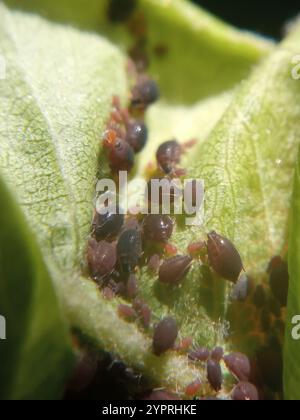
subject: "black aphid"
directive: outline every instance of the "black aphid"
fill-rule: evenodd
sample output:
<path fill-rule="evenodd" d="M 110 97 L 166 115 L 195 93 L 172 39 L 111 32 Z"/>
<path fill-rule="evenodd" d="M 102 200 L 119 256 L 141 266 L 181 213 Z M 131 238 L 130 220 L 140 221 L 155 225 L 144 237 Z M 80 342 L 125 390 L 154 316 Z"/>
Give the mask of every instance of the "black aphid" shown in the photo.
<path fill-rule="evenodd" d="M 91 276 L 98 280 L 103 278 L 112 273 L 115 268 L 117 259 L 116 254 L 116 248 L 114 244 L 104 241 L 97 242 L 95 239 L 90 239 L 88 243 L 87 258 L 89 269 Z"/>
<path fill-rule="evenodd" d="M 208 360 L 207 365 L 207 378 L 209 382 L 213 389 L 217 392 L 221 390 L 223 380 L 221 368 L 220 363 L 213 360 Z"/>
<path fill-rule="evenodd" d="M 135 229 L 128 229 L 123 232 L 120 236 L 117 245 L 117 255 L 118 261 L 120 265 L 121 270 L 125 273 L 132 273 L 137 266 L 142 252 L 141 239 L 141 234 L 139 230 Z"/>
<path fill-rule="evenodd" d="M 178 256 L 171 257 L 165 260 L 159 269 L 159 281 L 163 283 L 173 284 L 175 285 L 181 282 L 190 270 L 192 262 L 192 258 L 188 256 L 184 256 L 176 255 Z"/>
<path fill-rule="evenodd" d="M 214 230 L 208 234 L 207 248 L 209 263 L 216 273 L 225 279 L 233 282 L 237 282 L 239 276 L 243 268 L 243 264 L 239 253 L 235 247 L 230 240 L 218 234 Z"/>
<path fill-rule="evenodd" d="M 116 23 L 121 23 L 127 21 L 135 10 L 137 4 L 137 0 L 123 0 L 121 6 L 120 4 L 120 0 L 109 0 L 108 3 L 107 16 L 110 21 Z"/>
<path fill-rule="evenodd" d="M 160 95 L 159 90 L 157 84 L 154 80 L 147 78 L 149 77 L 141 76 L 136 85 L 132 88 L 132 94 L 131 103 L 132 107 L 144 109 L 149 105 L 157 101 Z"/>
<path fill-rule="evenodd" d="M 173 231 L 173 226 L 174 224 L 172 219 L 167 215 L 159 215 L 151 214 L 146 216 L 143 223 L 143 231 L 145 238 L 151 240 L 160 242 L 164 242 L 168 240 L 171 236 Z"/>
<path fill-rule="evenodd" d="M 160 355 L 173 347 L 178 334 L 178 327 L 176 322 L 174 318 L 170 317 L 166 317 L 157 324 L 154 331 L 153 340 L 153 351 L 156 355 Z"/>
<path fill-rule="evenodd" d="M 210 356 L 210 351 L 205 347 L 199 347 L 195 349 L 190 352 L 189 351 L 188 358 L 191 360 L 195 361 L 199 361 L 206 362 Z"/>
<path fill-rule="evenodd" d="M 247 356 L 241 353 L 235 352 L 237 353 L 232 353 L 224 357 L 224 361 L 227 367 L 234 376 L 241 381 L 245 381 L 249 380 L 250 375 L 251 371 L 251 367 L 250 362 Z"/>
<path fill-rule="evenodd" d="M 175 140 L 171 140 L 165 142 L 161 144 L 157 150 L 156 155 L 157 162 L 159 167 L 167 174 L 171 173 L 172 171 L 179 162 L 182 154 L 182 148 L 180 144 Z"/>
<path fill-rule="evenodd" d="M 282 260 L 280 256 L 274 257 L 271 261 L 269 265 L 270 278 L 269 279 L 271 290 L 274 296 L 283 307 L 287 305 L 288 292 L 289 284 L 289 279 L 288 266 L 286 262 Z"/>
<path fill-rule="evenodd" d="M 130 145 L 134 151 L 136 153 L 140 152 L 145 146 L 147 142 L 148 136 L 148 130 L 144 122 L 139 120 L 130 120 L 126 127 L 126 135 L 125 139 Z"/>
<path fill-rule="evenodd" d="M 92 228 L 93 232 L 93 235 L 97 241 L 116 237 L 119 233 L 123 225 L 124 221 L 124 215 L 120 213 L 120 207 L 108 207 L 104 209 L 106 210 L 105 214 L 101 214 L 97 212 L 94 217 Z"/>
<path fill-rule="evenodd" d="M 233 400 L 240 401 L 255 401 L 259 400 L 259 396 L 256 387 L 252 384 L 248 382 L 239 382 L 235 387 L 232 392 L 231 396 Z"/>

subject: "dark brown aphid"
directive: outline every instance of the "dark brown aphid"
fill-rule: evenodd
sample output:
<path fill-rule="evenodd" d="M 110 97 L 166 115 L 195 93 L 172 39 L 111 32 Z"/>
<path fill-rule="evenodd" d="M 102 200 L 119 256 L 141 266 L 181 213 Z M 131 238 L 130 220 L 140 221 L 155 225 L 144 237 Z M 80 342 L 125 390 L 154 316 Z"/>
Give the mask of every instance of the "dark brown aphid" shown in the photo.
<path fill-rule="evenodd" d="M 240 255 L 235 247 L 230 240 L 217 234 L 214 230 L 208 234 L 207 249 L 209 262 L 212 267 L 216 273 L 225 279 L 233 282 L 237 282 L 239 276 L 243 268 L 242 261 Z"/>
<path fill-rule="evenodd" d="M 158 165 L 166 174 L 170 174 L 172 171 L 180 161 L 182 153 L 182 148 L 180 144 L 175 140 L 171 140 L 165 142 L 160 145 L 156 153 L 156 157 Z"/>
<path fill-rule="evenodd" d="M 141 234 L 139 230 L 133 229 L 128 229 L 123 232 L 120 236 L 117 245 L 117 255 L 118 259 L 121 269 L 124 273 L 132 273 L 137 266 L 142 252 L 141 241 Z"/>
<path fill-rule="evenodd" d="M 148 130 L 144 122 L 140 120 L 130 120 L 126 127 L 126 135 L 125 139 L 130 145 L 134 151 L 136 153 L 140 152 L 145 146 L 147 142 L 148 136 Z"/>
<path fill-rule="evenodd" d="M 245 381 L 249 380 L 251 372 L 251 367 L 250 362 L 247 356 L 241 353 L 235 352 L 237 353 L 232 353 L 224 357 L 224 361 L 227 367 L 230 371 L 237 379 L 241 381 Z"/>
<path fill-rule="evenodd" d="M 128 321 L 133 321 L 135 318 L 136 320 L 136 315 L 137 315 L 134 309 L 130 306 L 124 304 L 120 304 L 118 307 L 118 315 L 122 318 Z"/>
<path fill-rule="evenodd" d="M 202 384 L 201 384 L 200 380 L 196 380 L 187 385 L 187 386 L 185 390 L 185 394 L 190 397 L 192 397 L 196 395 L 199 391 L 200 389 Z"/>
<path fill-rule="evenodd" d="M 94 378 L 96 374 L 98 365 L 98 361 L 96 356 L 92 354 L 84 352 L 80 352 L 77 357 L 76 366 L 73 372 L 72 376 L 67 385 L 67 390 L 74 392 L 80 392 L 86 388 L 91 383 Z"/>
<path fill-rule="evenodd" d="M 108 130 L 105 135 L 104 141 L 104 145 L 108 151 L 108 156 L 110 163 L 111 170 L 115 172 L 122 171 L 130 171 L 134 165 L 134 152 L 132 148 L 128 142 L 117 136 L 116 131 L 112 130 Z"/>
<path fill-rule="evenodd" d="M 106 214 L 101 214 L 97 212 L 94 217 L 92 228 L 93 230 L 93 235 L 97 241 L 105 239 L 110 239 L 116 237 L 119 233 L 123 225 L 124 221 L 124 215 L 120 213 L 120 209 L 117 205 L 116 208 L 112 207 L 106 207 Z"/>
<path fill-rule="evenodd" d="M 173 347 L 178 334 L 178 327 L 176 322 L 174 318 L 170 317 L 166 317 L 157 324 L 154 331 L 153 342 L 153 352 L 158 356 L 165 352 Z"/>
<path fill-rule="evenodd" d="M 208 360 L 207 365 L 207 378 L 209 382 L 213 389 L 217 392 L 221 390 L 222 384 L 223 381 L 221 368 L 220 363 L 213 360 Z"/>
<path fill-rule="evenodd" d="M 145 328 L 149 328 L 151 319 L 152 312 L 150 308 L 143 300 L 139 299 L 135 299 L 132 305 L 133 305 L 133 307 L 137 313 Z"/>
<path fill-rule="evenodd" d="M 157 84 L 154 80 L 148 78 L 148 77 L 143 76 L 139 78 L 137 83 L 132 90 L 132 94 L 131 103 L 132 107 L 137 108 L 143 109 L 153 103 L 157 101 L 160 95 L 159 90 Z"/>
<path fill-rule="evenodd" d="M 282 306 L 286 306 L 288 297 L 289 279 L 288 267 L 287 263 L 279 257 L 274 257 L 271 261 L 269 265 L 270 278 L 269 279 L 271 290 L 274 296 L 279 302 Z"/>
<path fill-rule="evenodd" d="M 220 347 L 216 347 L 216 348 L 212 350 L 211 355 L 211 357 L 214 361 L 219 362 L 220 362 L 224 355 L 224 351 L 223 348 Z"/>
<path fill-rule="evenodd" d="M 187 274 L 191 268 L 192 258 L 188 256 L 182 256 L 178 255 L 167 259 L 164 261 L 159 270 L 159 281 L 163 283 L 171 284 L 175 285 L 181 282 Z"/>
<path fill-rule="evenodd" d="M 145 217 L 143 224 L 143 231 L 144 235 L 147 239 L 159 242 L 164 242 L 168 240 L 172 235 L 173 229 L 174 224 L 172 219 L 167 215 L 160 215 L 150 214 Z"/>
<path fill-rule="evenodd" d="M 209 359 L 210 355 L 210 351 L 205 347 L 199 347 L 189 353 L 188 356 L 189 359 L 195 361 L 200 361 L 205 362 Z"/>
<path fill-rule="evenodd" d="M 248 382 L 239 382 L 235 387 L 232 392 L 232 399 L 238 401 L 258 401 L 259 399 L 258 391 L 254 385 Z"/>
<path fill-rule="evenodd" d="M 253 301 L 254 305 L 258 308 L 260 308 L 264 307 L 267 301 L 266 293 L 265 290 L 264 286 L 260 285 L 257 285 L 253 297 Z"/>
<path fill-rule="evenodd" d="M 108 4 L 107 15 L 108 19 L 112 22 L 117 23 L 121 23 L 127 21 L 130 17 L 135 9 L 137 4 L 137 0 L 123 0 L 121 6 L 119 0 L 109 0 Z"/>
<path fill-rule="evenodd" d="M 126 286 L 126 293 L 129 298 L 133 298 L 137 295 L 138 291 L 138 284 L 137 279 L 135 274 L 130 274 L 127 281 Z"/>
<path fill-rule="evenodd" d="M 239 278 L 237 282 L 234 286 L 231 292 L 231 299 L 235 301 L 242 302 L 244 302 L 247 298 L 249 294 L 250 290 L 250 282 L 248 277 L 246 273 L 242 273 Z"/>
<path fill-rule="evenodd" d="M 104 241 L 97 242 L 95 239 L 90 239 L 88 243 L 87 258 L 90 273 L 92 277 L 99 280 L 112 273 L 115 268 L 117 259 L 116 254 L 116 248 L 114 244 Z"/>

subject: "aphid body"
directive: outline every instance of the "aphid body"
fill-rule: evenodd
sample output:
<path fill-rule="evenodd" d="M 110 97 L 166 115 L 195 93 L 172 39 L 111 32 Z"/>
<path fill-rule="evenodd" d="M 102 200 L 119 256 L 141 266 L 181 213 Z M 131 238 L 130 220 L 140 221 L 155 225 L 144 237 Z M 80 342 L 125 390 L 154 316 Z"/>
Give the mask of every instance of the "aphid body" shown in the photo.
<path fill-rule="evenodd" d="M 191 266 L 192 261 L 193 261 L 191 257 L 187 256 L 182 256 L 179 255 L 166 259 L 160 267 L 159 272 L 159 281 L 163 283 L 176 285 L 182 281 L 185 277 L 189 271 Z"/>
<path fill-rule="evenodd" d="M 153 340 L 153 352 L 158 356 L 165 352 L 173 347 L 178 334 L 178 327 L 176 322 L 174 318 L 170 317 L 166 317 L 159 322 L 156 326 L 154 331 Z"/>
<path fill-rule="evenodd" d="M 121 269 L 124 273 L 132 273 L 138 264 L 142 252 L 141 241 L 141 234 L 139 230 L 135 229 L 128 229 L 123 232 L 120 236 L 117 245 L 117 253 L 118 261 L 120 265 Z"/>
<path fill-rule="evenodd" d="M 159 90 L 157 84 L 154 80 L 148 78 L 148 77 L 143 76 L 139 78 L 137 84 L 133 87 L 132 92 L 131 105 L 133 106 L 131 107 L 144 109 L 151 104 L 157 101 L 159 97 Z"/>
<path fill-rule="evenodd" d="M 239 382 L 235 387 L 232 392 L 232 399 L 238 401 L 255 401 L 259 400 L 259 396 L 256 387 L 252 384 L 248 382 Z"/>
<path fill-rule="evenodd" d="M 132 148 L 128 142 L 122 138 L 118 137 L 116 131 L 112 130 L 108 130 L 105 134 L 104 139 L 104 145 L 108 151 L 108 156 L 110 163 L 111 170 L 115 172 L 122 171 L 130 171 L 134 164 L 134 152 Z"/>
<path fill-rule="evenodd" d="M 171 173 L 177 164 L 179 164 L 182 153 L 182 148 L 180 144 L 175 140 L 171 140 L 165 142 L 160 145 L 157 151 L 156 156 L 157 162 L 159 167 L 167 174 Z"/>
<path fill-rule="evenodd" d="M 117 259 L 116 254 L 116 248 L 114 244 L 104 241 L 97 242 L 95 239 L 90 239 L 88 243 L 87 258 L 89 269 L 91 276 L 99 280 L 112 273 L 115 267 Z"/>
<path fill-rule="evenodd" d="M 160 242 L 164 242 L 168 240 L 171 236 L 173 231 L 173 226 L 174 224 L 172 219 L 167 215 L 160 215 L 150 214 L 144 219 L 143 226 L 143 231 L 144 235 L 147 239 Z"/>
<path fill-rule="evenodd" d="M 207 365 L 207 378 L 209 382 L 212 387 L 216 392 L 220 391 L 222 384 L 223 381 L 221 368 L 220 363 L 213 360 L 208 360 Z"/>
<path fill-rule="evenodd" d="M 237 353 L 232 353 L 224 357 L 224 361 L 227 367 L 235 377 L 241 381 L 246 381 L 249 379 L 251 371 L 251 367 L 250 362 L 247 356 L 241 353 L 235 352 Z"/>
<path fill-rule="evenodd" d="M 94 217 L 93 224 L 93 235 L 97 241 L 104 239 L 113 238 L 117 236 L 121 229 L 123 225 L 124 221 L 124 215 L 120 213 L 119 207 L 107 207 L 105 210 L 105 214 L 101 214 L 97 212 Z"/>
<path fill-rule="evenodd" d="M 144 122 L 139 120 L 130 120 L 126 127 L 126 135 L 125 139 L 130 145 L 134 151 L 136 153 L 140 152 L 145 146 L 147 142 L 148 134 L 148 130 Z"/>
<path fill-rule="evenodd" d="M 237 281 L 240 274 L 243 268 L 243 264 L 240 255 L 235 247 L 230 240 L 218 234 L 214 230 L 208 234 L 207 248 L 209 263 L 216 273 L 225 279 L 231 281 L 235 283 Z"/>

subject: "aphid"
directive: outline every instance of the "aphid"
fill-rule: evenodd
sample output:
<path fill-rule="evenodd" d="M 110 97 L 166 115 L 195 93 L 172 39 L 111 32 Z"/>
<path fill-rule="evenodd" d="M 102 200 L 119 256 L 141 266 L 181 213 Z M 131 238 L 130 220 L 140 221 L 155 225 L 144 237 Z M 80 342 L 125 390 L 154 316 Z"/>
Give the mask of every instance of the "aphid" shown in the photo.
<path fill-rule="evenodd" d="M 243 268 L 243 264 L 240 255 L 235 247 L 230 240 L 218 234 L 214 231 L 213 231 L 208 234 L 207 248 L 209 263 L 217 274 L 229 281 L 236 282 Z"/>
<path fill-rule="evenodd" d="M 201 255 L 205 252 L 204 251 L 206 252 L 206 245 L 204 241 L 197 241 L 199 242 L 194 242 L 189 244 L 187 250 L 189 254 L 193 257 L 200 255 Z"/>
<path fill-rule="evenodd" d="M 178 250 L 176 246 L 172 244 L 168 243 L 165 243 L 163 247 L 164 250 L 166 255 L 169 256 L 176 256 L 178 252 Z"/>
<path fill-rule="evenodd" d="M 116 262 L 117 261 L 115 244 L 104 241 L 97 242 L 95 239 L 90 239 L 88 243 L 87 258 L 89 269 L 91 276 L 97 279 L 101 279 L 108 275 L 112 273 L 115 268 Z"/>
<path fill-rule="evenodd" d="M 172 235 L 173 229 L 174 224 L 172 219 L 167 215 L 160 215 L 150 214 L 145 217 L 143 224 L 143 231 L 144 235 L 147 239 L 160 242 L 164 242 L 168 240 Z"/>
<path fill-rule="evenodd" d="M 271 261 L 269 265 L 270 278 L 269 279 L 271 290 L 274 296 L 279 302 L 282 306 L 286 306 L 288 297 L 289 279 L 288 267 L 286 262 L 281 259 L 281 257 L 274 257 Z"/>
<path fill-rule="evenodd" d="M 216 348 L 212 350 L 211 355 L 211 357 L 214 361 L 219 362 L 220 362 L 224 355 L 224 351 L 223 348 L 220 347 L 216 347 Z"/>
<path fill-rule="evenodd" d="M 156 154 L 156 158 L 158 165 L 166 174 L 170 174 L 176 165 L 180 163 L 182 152 L 182 146 L 175 140 L 171 140 L 165 142 L 161 144 L 157 150 Z"/>
<path fill-rule="evenodd" d="M 153 352 L 158 356 L 165 352 L 173 347 L 178 334 L 178 328 L 177 323 L 174 318 L 170 317 L 166 317 L 159 322 L 156 326 L 154 331 L 153 340 Z"/>
<path fill-rule="evenodd" d="M 133 298 L 137 295 L 138 291 L 138 286 L 137 279 L 135 275 L 136 274 L 130 274 L 127 281 L 126 286 L 126 293 L 129 298 Z"/>
<path fill-rule="evenodd" d="M 129 19 L 133 12 L 136 7 L 137 1 L 135 0 L 123 0 L 121 6 L 119 0 L 109 0 L 107 12 L 108 19 L 113 22 L 116 23 L 121 23 L 126 21 Z"/>
<path fill-rule="evenodd" d="M 235 301 L 244 302 L 247 298 L 249 294 L 250 288 L 250 282 L 248 277 L 246 273 L 242 273 L 239 277 L 239 278 L 237 282 L 234 286 L 231 292 L 231 299 Z"/>
<path fill-rule="evenodd" d="M 190 360 L 195 361 L 200 361 L 205 362 L 209 359 L 210 355 L 210 351 L 205 347 L 199 347 L 194 350 L 190 352 L 189 351 L 188 357 Z"/>
<path fill-rule="evenodd" d="M 132 305 L 135 310 L 139 316 L 139 317 L 143 324 L 145 328 L 149 328 L 151 319 L 152 312 L 150 308 L 143 300 L 139 299 L 135 299 Z"/>
<path fill-rule="evenodd" d="M 192 397 L 196 395 L 199 391 L 200 389 L 202 384 L 201 384 L 200 380 L 196 380 L 187 385 L 187 386 L 185 390 L 185 394 L 190 397 Z"/>
<path fill-rule="evenodd" d="M 136 153 L 140 152 L 145 146 L 148 138 L 148 130 L 144 122 L 139 120 L 133 120 L 129 121 L 126 127 L 126 135 L 125 139 L 130 145 L 134 151 Z"/>
<path fill-rule="evenodd" d="M 181 282 L 187 274 L 191 268 L 192 258 L 188 256 L 182 256 L 179 255 L 166 259 L 160 267 L 159 272 L 159 281 L 163 283 L 173 284 L 177 284 Z"/>
<path fill-rule="evenodd" d="M 96 240 L 99 241 L 105 239 L 110 239 L 116 237 L 119 233 L 123 225 L 124 221 L 124 216 L 121 212 L 118 206 L 114 207 L 112 206 L 106 208 L 105 214 L 101 214 L 97 212 L 95 214 L 92 226 L 92 233 Z"/>
<path fill-rule="evenodd" d="M 189 337 L 184 337 L 179 343 L 176 347 L 176 350 L 179 351 L 183 351 L 188 350 L 191 346 L 193 342 L 193 338 L 188 336 Z"/>
<path fill-rule="evenodd" d="M 263 380 L 264 384 L 274 391 L 281 391 L 282 387 L 283 359 L 282 348 L 280 344 L 276 338 L 267 345 L 258 350 L 256 356 L 257 364 L 258 368 Z"/>
<path fill-rule="evenodd" d="M 111 170 L 115 172 L 122 171 L 130 171 L 134 164 L 134 152 L 132 148 L 128 142 L 117 136 L 117 132 L 113 130 L 109 130 L 105 133 L 104 140 L 104 145 L 108 151 L 108 156 L 110 163 Z"/>
<path fill-rule="evenodd" d="M 208 360 L 207 365 L 207 378 L 209 382 L 213 389 L 217 392 L 221 390 L 222 384 L 223 381 L 221 368 L 220 363 L 213 360 Z"/>
<path fill-rule="evenodd" d="M 122 318 L 128 321 L 133 321 L 136 317 L 137 314 L 133 308 L 129 306 L 124 304 L 120 304 L 118 307 L 118 315 Z"/>
<path fill-rule="evenodd" d="M 115 292 L 109 287 L 104 287 L 102 291 L 102 293 L 105 299 L 110 300 L 112 300 L 115 296 Z"/>
<path fill-rule="evenodd" d="M 155 254 L 151 256 L 148 262 L 148 266 L 149 270 L 150 270 L 154 273 L 158 273 L 159 268 L 160 264 L 160 259 L 159 255 Z"/>
<path fill-rule="evenodd" d="M 251 367 L 250 362 L 247 356 L 241 353 L 237 352 L 236 353 L 232 353 L 224 357 L 224 361 L 227 367 L 230 371 L 237 379 L 241 381 L 248 381 L 251 373 Z"/>
<path fill-rule="evenodd" d="M 257 285 L 253 297 L 253 301 L 254 305 L 258 308 L 262 308 L 266 303 L 267 300 L 266 295 L 265 288 L 261 285 Z"/>
<path fill-rule="evenodd" d="M 85 352 L 80 352 L 78 355 L 75 369 L 74 370 L 72 376 L 67 385 L 67 389 L 74 392 L 80 392 L 86 388 L 93 380 L 96 374 L 98 365 L 98 361 L 96 356 L 92 354 Z"/>
<path fill-rule="evenodd" d="M 248 382 L 239 382 L 234 388 L 231 395 L 232 399 L 238 401 L 258 401 L 259 399 L 258 391 L 254 385 Z"/>
<path fill-rule="evenodd" d="M 132 92 L 131 103 L 132 107 L 137 108 L 144 109 L 151 104 L 157 101 L 160 95 L 157 83 L 153 80 L 145 76 L 141 76 L 137 82 L 137 84 L 133 87 Z"/>
<path fill-rule="evenodd" d="M 117 255 L 118 259 L 121 269 L 124 273 L 132 273 L 138 264 L 142 252 L 141 243 L 141 234 L 139 230 L 133 229 L 128 229 L 123 232 L 120 236 L 117 245 Z"/>

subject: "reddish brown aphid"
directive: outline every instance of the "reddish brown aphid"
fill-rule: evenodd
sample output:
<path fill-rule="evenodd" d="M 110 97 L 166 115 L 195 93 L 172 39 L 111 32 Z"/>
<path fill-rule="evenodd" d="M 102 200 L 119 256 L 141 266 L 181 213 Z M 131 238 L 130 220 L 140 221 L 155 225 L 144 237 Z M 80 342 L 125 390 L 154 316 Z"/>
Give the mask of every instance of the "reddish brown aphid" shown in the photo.
<path fill-rule="evenodd" d="M 216 347 L 216 348 L 212 350 L 211 355 L 211 357 L 214 361 L 219 362 L 220 362 L 224 355 L 224 351 L 223 348 L 220 347 Z"/>
<path fill-rule="evenodd" d="M 208 360 L 207 365 L 207 378 L 209 382 L 213 389 L 217 392 L 221 390 L 222 384 L 223 381 L 221 368 L 220 363 L 213 360 Z"/>
<path fill-rule="evenodd" d="M 164 244 L 163 248 L 165 252 L 166 255 L 169 256 L 176 256 L 178 251 L 176 246 L 172 244 L 168 243 L 167 243 L 165 244 Z"/>
<path fill-rule="evenodd" d="M 187 386 L 185 390 L 185 394 L 190 397 L 194 397 L 199 391 L 200 389 L 202 384 L 201 384 L 200 380 L 196 380 L 187 385 Z"/>
<path fill-rule="evenodd" d="M 153 80 L 145 76 L 141 76 L 132 90 L 131 107 L 136 108 L 144 109 L 148 106 L 157 101 L 160 95 L 157 83 Z"/>
<path fill-rule="evenodd" d="M 174 318 L 170 317 L 166 317 L 157 324 L 154 331 L 153 340 L 153 352 L 158 356 L 165 352 L 173 347 L 178 334 L 178 327 L 176 322 Z"/>
<path fill-rule="evenodd" d="M 108 151 L 108 156 L 110 163 L 111 170 L 115 172 L 120 171 L 130 171 L 134 164 L 134 152 L 132 148 L 128 142 L 117 136 L 116 131 L 112 130 L 108 130 L 105 134 L 104 141 L 104 145 Z"/>
<path fill-rule="evenodd" d="M 184 337 L 176 347 L 176 350 L 179 351 L 184 351 L 188 350 L 191 346 L 193 342 L 193 338 L 191 337 Z"/>
<path fill-rule="evenodd" d="M 182 153 L 182 148 L 180 144 L 175 140 L 171 140 L 165 142 L 161 144 L 157 150 L 156 155 L 157 164 L 166 174 L 170 174 L 172 171 L 180 161 Z"/>
<path fill-rule="evenodd" d="M 148 266 L 149 270 L 150 270 L 154 273 L 158 273 L 159 268 L 160 264 L 160 259 L 159 255 L 155 254 L 151 256 L 148 262 Z"/>
<path fill-rule="evenodd" d="M 188 253 L 193 257 L 200 256 L 205 252 L 206 252 L 206 245 L 204 241 L 197 241 L 199 242 L 190 243 L 187 249 Z"/>
<path fill-rule="evenodd" d="M 168 240 L 171 236 L 173 231 L 173 227 L 174 225 L 173 221 L 169 216 L 165 215 L 160 215 L 150 214 L 145 217 L 143 224 L 143 231 L 145 238 L 154 241 L 160 242 L 164 242 Z"/>
<path fill-rule="evenodd" d="M 152 312 L 150 308 L 143 300 L 139 299 L 135 299 L 133 303 L 133 307 L 137 313 L 145 328 L 149 328 L 150 325 Z"/>
<path fill-rule="evenodd" d="M 159 281 L 163 283 L 169 284 L 173 284 L 175 285 L 181 282 L 187 274 L 191 268 L 192 258 L 188 256 L 183 256 L 177 255 L 177 256 L 169 258 L 160 266 L 159 273 Z"/>
<path fill-rule="evenodd" d="M 138 284 L 137 279 L 135 274 L 130 274 L 127 281 L 126 286 L 126 293 L 129 298 L 133 298 L 137 295 L 138 291 Z"/>
<path fill-rule="evenodd" d="M 118 315 L 122 318 L 128 321 L 133 321 L 135 318 L 136 320 L 136 315 L 137 315 L 135 311 L 132 307 L 129 306 L 124 304 L 120 304 L 118 307 Z"/>
<path fill-rule="evenodd" d="M 232 399 L 238 401 L 258 401 L 259 399 L 259 395 L 257 390 L 255 386 L 252 384 L 248 382 L 239 382 L 235 387 L 232 392 Z"/>
<path fill-rule="evenodd" d="M 251 372 L 251 367 L 250 362 L 247 356 L 241 353 L 235 352 L 237 353 L 232 353 L 224 357 L 224 361 L 227 367 L 234 376 L 241 381 L 246 381 L 249 379 Z"/>
<path fill-rule="evenodd" d="M 98 242 L 94 239 L 90 239 L 88 243 L 87 258 L 90 273 L 92 277 L 99 280 L 110 274 L 114 271 L 116 264 L 117 259 L 116 254 L 116 249 L 115 244 L 110 243 L 103 241 Z"/>
<path fill-rule="evenodd" d="M 141 239 L 141 234 L 139 230 L 135 229 L 128 229 L 123 232 L 119 238 L 117 245 L 117 255 L 119 263 L 121 268 L 124 273 L 132 273 L 138 264 L 142 252 Z"/>
<path fill-rule="evenodd" d="M 209 263 L 216 273 L 225 279 L 231 281 L 235 283 L 237 281 L 240 274 L 243 268 L 243 264 L 240 255 L 235 247 L 230 240 L 218 234 L 214 231 L 213 231 L 208 234 L 207 248 Z"/>
<path fill-rule="evenodd" d="M 140 152 L 145 146 L 147 142 L 148 136 L 148 130 L 144 122 L 140 120 L 130 120 L 127 125 L 126 128 L 126 134 L 125 139 L 130 145 L 134 151 L 136 153 Z"/>
<path fill-rule="evenodd" d="M 193 350 L 188 354 L 188 358 L 193 361 L 200 361 L 205 362 L 209 359 L 210 355 L 210 351 L 205 347 L 199 347 L 194 350 Z"/>

